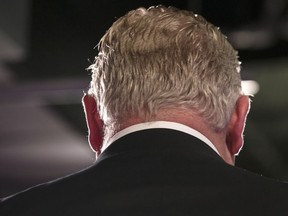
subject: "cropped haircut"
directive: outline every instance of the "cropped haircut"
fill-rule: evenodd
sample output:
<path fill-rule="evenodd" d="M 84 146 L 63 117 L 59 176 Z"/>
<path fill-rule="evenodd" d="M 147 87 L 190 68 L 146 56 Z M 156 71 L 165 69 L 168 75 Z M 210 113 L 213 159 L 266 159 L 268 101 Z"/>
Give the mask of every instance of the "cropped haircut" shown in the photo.
<path fill-rule="evenodd" d="M 237 52 L 233 48 L 218 28 L 208 22 L 202 17 L 191 12 L 170 7 L 158 6 L 147 9 L 141 8 L 132 11 L 115 21 L 100 41 L 98 45 L 99 52 L 90 68 L 92 72 L 92 80 L 90 86 L 89 93 L 93 95 L 98 105 L 100 116 L 103 120 L 105 125 L 116 125 L 131 117 L 139 117 L 149 120 L 153 119 L 161 109 L 182 107 L 194 110 L 207 121 L 214 130 L 223 130 L 230 118 L 236 102 L 241 93 L 240 65 Z"/>

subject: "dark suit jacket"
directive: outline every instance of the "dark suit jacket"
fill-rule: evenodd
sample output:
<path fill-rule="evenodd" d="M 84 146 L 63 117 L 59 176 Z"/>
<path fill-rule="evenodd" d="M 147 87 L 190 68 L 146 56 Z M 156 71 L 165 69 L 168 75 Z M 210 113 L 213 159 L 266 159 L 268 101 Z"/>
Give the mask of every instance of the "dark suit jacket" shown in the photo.
<path fill-rule="evenodd" d="M 107 148 L 98 159 L 95 165 L 83 171 L 65 178 L 41 185 L 12 197 L 1 203 L 1 216 L 12 215 L 30 216 L 41 215 L 62 215 L 117 215 L 121 216 L 140 215 L 147 216 L 176 215 L 242 215 L 288 215 L 288 185 L 259 176 L 227 164 L 208 146 L 190 135 L 178 131 L 167 129 L 149 129 L 124 136 Z"/>

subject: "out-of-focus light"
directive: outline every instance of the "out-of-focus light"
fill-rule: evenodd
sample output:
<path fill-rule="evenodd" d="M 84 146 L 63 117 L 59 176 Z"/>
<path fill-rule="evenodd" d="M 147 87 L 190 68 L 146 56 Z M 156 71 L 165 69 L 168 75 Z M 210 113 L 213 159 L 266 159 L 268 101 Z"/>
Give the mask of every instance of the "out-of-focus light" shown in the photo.
<path fill-rule="evenodd" d="M 231 32 L 228 36 L 230 41 L 236 49 L 263 49 L 268 48 L 275 44 L 275 41 L 274 34 L 269 31 L 265 29 L 252 29 L 250 30 L 246 30 Z"/>
<path fill-rule="evenodd" d="M 243 93 L 246 95 L 254 95 L 258 93 L 260 88 L 259 84 L 257 84 L 259 83 L 253 80 L 245 80 L 241 82 L 242 88 Z"/>

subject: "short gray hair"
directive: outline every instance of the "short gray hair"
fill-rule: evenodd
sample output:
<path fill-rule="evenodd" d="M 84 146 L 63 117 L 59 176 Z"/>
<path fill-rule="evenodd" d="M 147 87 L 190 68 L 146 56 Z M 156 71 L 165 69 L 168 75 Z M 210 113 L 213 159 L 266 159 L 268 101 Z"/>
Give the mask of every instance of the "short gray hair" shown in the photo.
<path fill-rule="evenodd" d="M 94 63 L 88 68 L 92 70 L 92 79 L 89 92 L 94 96 L 98 105 L 100 115 L 106 125 L 114 125 L 130 117 L 142 117 L 146 120 L 152 120 L 162 108 L 173 107 L 173 108 L 182 107 L 195 110 L 216 130 L 221 130 L 225 128 L 234 108 L 235 104 L 241 93 L 240 65 L 237 53 L 217 27 L 209 23 L 202 17 L 191 12 L 169 7 L 160 6 L 147 9 L 141 8 L 132 11 L 120 18 L 113 24 L 100 41 L 98 45 L 99 51 Z"/>

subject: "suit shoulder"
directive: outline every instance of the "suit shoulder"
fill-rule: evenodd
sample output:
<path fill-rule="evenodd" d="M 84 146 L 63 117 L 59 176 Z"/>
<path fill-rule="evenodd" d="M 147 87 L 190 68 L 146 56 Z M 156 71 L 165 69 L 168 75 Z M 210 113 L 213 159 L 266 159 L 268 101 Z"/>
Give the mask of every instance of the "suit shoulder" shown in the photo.
<path fill-rule="evenodd" d="M 47 212 L 47 216 L 49 211 L 49 205 L 53 209 L 65 209 L 65 206 L 73 205 L 77 203 L 78 201 L 87 197 L 95 191 L 92 186 L 93 182 L 88 180 L 96 178 L 86 177 L 94 174 L 88 169 L 77 173 L 45 183 L 32 187 L 20 192 L 10 196 L 2 199 L 0 203 L 0 216 L 11 215 L 34 215 L 40 213 L 44 208 Z M 50 212 L 53 216 L 54 213 Z M 43 212 L 40 214 L 43 215 Z"/>

